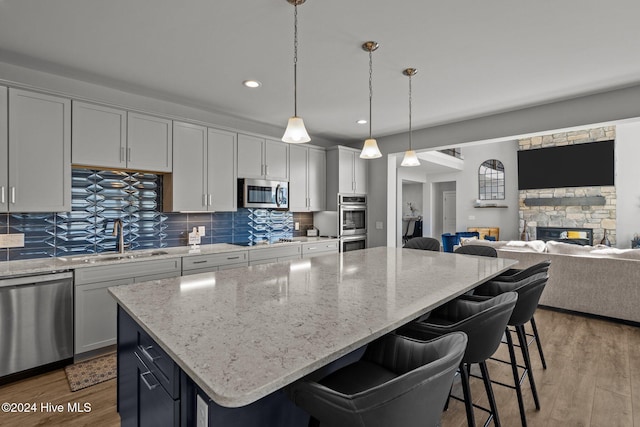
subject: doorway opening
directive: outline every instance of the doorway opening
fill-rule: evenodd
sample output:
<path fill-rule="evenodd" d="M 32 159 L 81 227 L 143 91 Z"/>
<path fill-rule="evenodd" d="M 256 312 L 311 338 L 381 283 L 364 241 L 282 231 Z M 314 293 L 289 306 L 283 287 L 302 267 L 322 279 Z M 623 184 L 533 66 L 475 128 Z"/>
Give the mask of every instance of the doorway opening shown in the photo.
<path fill-rule="evenodd" d="M 432 227 L 434 236 L 440 236 L 445 233 L 456 233 L 456 181 L 449 181 L 443 182 L 432 183 L 432 213 L 431 217 L 433 222 Z"/>

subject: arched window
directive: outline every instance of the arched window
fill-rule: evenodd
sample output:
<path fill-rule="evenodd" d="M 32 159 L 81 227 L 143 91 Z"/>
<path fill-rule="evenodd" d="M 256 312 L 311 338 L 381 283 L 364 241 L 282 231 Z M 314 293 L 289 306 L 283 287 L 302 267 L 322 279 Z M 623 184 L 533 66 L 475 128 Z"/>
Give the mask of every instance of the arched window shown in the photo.
<path fill-rule="evenodd" d="M 505 200 L 505 181 L 504 166 L 501 161 L 494 159 L 484 161 L 480 166 L 478 174 L 479 184 L 479 200 Z"/>

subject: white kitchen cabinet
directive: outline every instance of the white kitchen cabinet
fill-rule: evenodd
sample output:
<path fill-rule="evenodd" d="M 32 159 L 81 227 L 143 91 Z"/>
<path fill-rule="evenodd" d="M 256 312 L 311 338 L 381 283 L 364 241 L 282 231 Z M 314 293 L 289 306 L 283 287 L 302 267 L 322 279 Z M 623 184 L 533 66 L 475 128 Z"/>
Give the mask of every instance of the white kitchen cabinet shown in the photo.
<path fill-rule="evenodd" d="M 326 155 L 324 150 L 307 146 L 291 145 L 289 148 L 289 167 L 290 179 L 289 190 L 290 210 L 296 212 L 321 211 L 325 209 L 326 189 Z"/>
<path fill-rule="evenodd" d="M 117 335 L 116 326 L 117 306 L 115 301 L 108 292 L 108 287 L 181 276 L 181 262 L 180 258 L 115 264 L 76 269 L 75 276 L 74 326 L 75 336 L 74 352 L 76 356 L 108 346 L 115 344 Z"/>
<path fill-rule="evenodd" d="M 337 210 L 337 194 L 367 194 L 367 161 L 359 157 L 360 151 L 352 148 L 340 146 L 328 148 L 326 153 L 327 163 L 327 194 L 326 209 L 332 211 Z"/>
<path fill-rule="evenodd" d="M 323 241 L 304 243 L 302 245 L 302 258 L 309 258 L 317 256 L 332 254 L 338 254 L 339 250 L 339 240 L 326 240 L 328 241 Z"/>
<path fill-rule="evenodd" d="M 8 150 L 2 149 L 4 161 L 0 163 L 2 172 L 0 195 L 3 211 L 24 212 L 63 212 L 71 210 L 71 101 L 64 98 L 11 88 L 9 92 Z M 5 143 L 0 136 L 0 145 Z"/>
<path fill-rule="evenodd" d="M 212 272 L 221 270 L 248 266 L 248 251 L 237 251 L 225 253 L 199 255 L 183 257 L 182 264 L 182 276 L 207 272 Z"/>
<path fill-rule="evenodd" d="M 168 119 L 131 112 L 127 113 L 127 148 L 126 152 L 127 168 L 136 170 L 160 172 L 172 172 L 172 154 L 173 150 L 172 127 L 172 121 Z"/>
<path fill-rule="evenodd" d="M 114 168 L 121 169 L 127 167 L 126 157 L 127 143 L 127 115 L 126 111 L 105 106 L 77 101 L 73 101 L 72 142 L 72 163 L 76 165 L 105 168 Z"/>
<path fill-rule="evenodd" d="M 4 212 L 8 211 L 8 199 L 7 195 L 8 189 L 8 90 L 6 87 L 0 86 L 0 188 L 1 192 L 0 197 L 0 212 Z"/>
<path fill-rule="evenodd" d="M 236 144 L 236 134 L 193 124 L 178 122 L 173 123 L 173 142 L 174 146 L 173 161 L 173 172 L 170 181 L 170 185 L 165 186 L 165 190 L 172 190 L 167 197 L 171 204 L 170 211 L 236 211 L 237 199 L 236 193 L 237 183 L 235 168 Z"/>
<path fill-rule="evenodd" d="M 252 248 L 249 252 L 249 266 L 255 265 L 292 260 L 301 258 L 301 245 L 297 244 L 283 244 L 262 248 Z"/>
<path fill-rule="evenodd" d="M 237 163 L 237 174 L 239 178 L 251 178 L 275 180 L 288 181 L 289 177 L 288 165 L 289 145 L 278 141 L 266 139 L 248 135 L 238 134 Z"/>

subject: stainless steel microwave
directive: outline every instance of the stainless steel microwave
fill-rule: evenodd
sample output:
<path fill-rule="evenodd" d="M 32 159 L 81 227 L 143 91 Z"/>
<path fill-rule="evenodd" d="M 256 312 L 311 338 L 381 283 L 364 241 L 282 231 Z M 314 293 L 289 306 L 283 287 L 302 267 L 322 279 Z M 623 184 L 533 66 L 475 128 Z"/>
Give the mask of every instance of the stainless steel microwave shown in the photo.
<path fill-rule="evenodd" d="M 240 178 L 238 184 L 239 207 L 250 208 L 263 208 L 283 210 L 288 210 L 289 204 L 288 182 Z"/>

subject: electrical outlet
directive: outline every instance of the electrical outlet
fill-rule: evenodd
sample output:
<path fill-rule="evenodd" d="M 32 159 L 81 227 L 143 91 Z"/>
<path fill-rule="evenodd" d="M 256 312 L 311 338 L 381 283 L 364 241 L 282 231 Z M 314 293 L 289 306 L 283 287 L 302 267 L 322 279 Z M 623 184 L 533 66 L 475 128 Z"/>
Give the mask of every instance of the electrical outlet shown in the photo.
<path fill-rule="evenodd" d="M 294 229 L 297 231 L 301 230 L 300 229 L 300 224 L 299 222 L 295 222 L 294 225 Z"/>
<path fill-rule="evenodd" d="M 205 236 L 205 232 L 206 228 L 205 226 L 199 226 L 198 228 L 198 232 L 201 237 Z"/>
<path fill-rule="evenodd" d="M 474 220 L 477 218 L 473 215 L 469 215 L 468 218 L 468 220 Z"/>
<path fill-rule="evenodd" d="M 12 233 L 10 234 L 0 234 L 0 248 L 5 248 L 24 247 L 24 233 Z"/>
<path fill-rule="evenodd" d="M 375 225 L 376 229 L 381 230 L 383 229 L 383 222 L 381 221 L 376 221 Z"/>
<path fill-rule="evenodd" d="M 196 397 L 196 427 L 208 427 L 209 423 L 208 422 L 208 406 L 204 399 L 198 394 Z"/>

